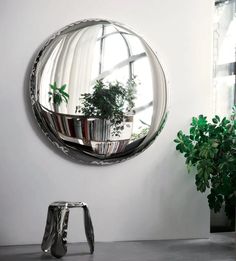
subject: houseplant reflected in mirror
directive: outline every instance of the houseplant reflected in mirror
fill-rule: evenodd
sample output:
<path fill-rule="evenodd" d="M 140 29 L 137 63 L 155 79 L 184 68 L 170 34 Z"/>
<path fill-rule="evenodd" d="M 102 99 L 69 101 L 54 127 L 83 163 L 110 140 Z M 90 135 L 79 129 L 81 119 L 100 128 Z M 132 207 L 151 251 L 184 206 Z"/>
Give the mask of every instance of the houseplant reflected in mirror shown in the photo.
<path fill-rule="evenodd" d="M 59 107 L 62 102 L 68 103 L 69 95 L 65 90 L 66 88 L 66 84 L 64 84 L 59 88 L 58 89 L 57 84 L 55 81 L 54 84 L 49 84 L 49 85 L 51 89 L 48 93 L 49 94 L 49 98 L 48 101 L 51 102 L 52 102 L 53 106 L 55 112 L 59 112 Z"/>
<path fill-rule="evenodd" d="M 222 120 L 217 114 L 212 120 L 212 122 L 208 122 L 206 117 L 201 115 L 197 118 L 193 116 L 190 130 L 190 134 L 186 135 L 181 131 L 179 131 L 175 140 L 177 144 L 176 148 L 179 152 L 184 154 L 186 164 L 189 170 L 195 173 L 195 183 L 198 191 L 203 192 L 207 191 L 211 192 L 207 196 L 210 209 L 214 210 L 214 212 L 219 212 L 224 206 L 226 215 L 231 221 L 233 227 L 235 220 L 236 194 L 236 108 L 234 105 L 232 115 L 228 120 L 225 116 Z"/>
<path fill-rule="evenodd" d="M 132 135 L 133 119 L 135 103 L 135 98 L 137 82 L 134 77 L 131 77 L 124 86 L 120 81 L 104 83 L 102 79 L 97 81 L 93 88 L 92 93 L 87 93 L 81 94 L 81 106 L 76 106 L 76 112 L 78 112 L 84 116 L 83 121 L 83 125 L 86 125 L 87 135 L 85 135 L 83 140 L 84 144 L 91 146 L 94 152 L 99 153 L 97 154 L 107 156 L 116 153 L 123 152 Z"/>

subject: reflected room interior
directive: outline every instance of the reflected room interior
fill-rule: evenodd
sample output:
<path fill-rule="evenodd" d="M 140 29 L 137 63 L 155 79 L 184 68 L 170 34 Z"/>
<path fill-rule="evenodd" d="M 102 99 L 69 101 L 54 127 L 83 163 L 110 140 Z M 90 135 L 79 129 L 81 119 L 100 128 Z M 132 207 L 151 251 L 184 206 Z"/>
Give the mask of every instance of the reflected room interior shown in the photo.
<path fill-rule="evenodd" d="M 51 133 L 70 151 L 81 151 L 88 156 L 92 156 L 99 160 L 116 158 L 136 153 L 144 149 L 155 138 L 162 127 L 166 118 L 167 109 L 166 96 L 166 86 L 164 73 L 153 51 L 142 38 L 125 27 L 114 22 L 99 20 L 89 20 L 72 26 L 55 35 L 43 49 L 36 64 L 36 70 L 33 80 L 35 87 L 33 91 L 33 106 L 45 127 Z"/>

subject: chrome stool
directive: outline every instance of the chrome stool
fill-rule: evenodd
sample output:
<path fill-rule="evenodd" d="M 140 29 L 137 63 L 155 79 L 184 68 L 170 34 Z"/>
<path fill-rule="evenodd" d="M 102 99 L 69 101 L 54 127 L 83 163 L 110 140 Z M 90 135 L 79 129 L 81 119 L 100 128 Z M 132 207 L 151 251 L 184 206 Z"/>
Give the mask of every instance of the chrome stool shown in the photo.
<path fill-rule="evenodd" d="M 87 204 L 82 202 L 70 202 L 58 201 L 53 203 L 49 205 L 48 209 L 47 220 L 43 240 L 41 245 L 41 249 L 45 252 L 48 252 L 50 249 L 52 255 L 57 258 L 63 257 L 67 251 L 67 231 L 69 215 L 69 208 L 83 208 L 84 214 L 84 220 L 85 232 L 86 236 L 89 246 L 91 255 L 94 251 L 94 234 L 92 222 Z"/>

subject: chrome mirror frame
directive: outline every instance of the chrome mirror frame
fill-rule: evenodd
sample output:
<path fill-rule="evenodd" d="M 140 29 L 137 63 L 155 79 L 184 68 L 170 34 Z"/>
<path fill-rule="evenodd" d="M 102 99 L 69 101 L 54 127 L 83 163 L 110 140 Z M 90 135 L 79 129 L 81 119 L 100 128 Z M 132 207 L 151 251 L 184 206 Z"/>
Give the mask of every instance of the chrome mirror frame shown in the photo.
<path fill-rule="evenodd" d="M 155 54 L 147 43 L 138 35 L 131 30 L 119 23 L 112 21 L 100 19 L 90 19 L 88 20 L 82 20 L 71 24 L 58 31 L 49 38 L 40 50 L 35 59 L 30 76 L 30 83 L 29 83 L 32 108 L 36 119 L 41 129 L 48 139 L 52 143 L 59 149 L 68 156 L 76 160 L 80 163 L 94 165 L 107 165 L 121 162 L 131 158 L 137 155 L 149 147 L 161 131 L 166 121 L 167 115 L 167 86 L 164 72 Z M 120 27 L 130 32 L 139 39 L 146 47 L 152 60 L 155 64 L 156 68 L 152 68 L 152 75 L 160 84 L 160 86 L 153 86 L 153 88 L 161 88 L 160 99 L 157 101 L 161 103 L 162 107 L 158 113 L 158 122 L 153 128 L 153 130 L 149 137 L 145 136 L 144 138 L 145 142 L 138 143 L 136 140 L 131 144 L 133 144 L 132 148 L 120 153 L 115 153 L 108 156 L 99 157 L 101 155 L 92 154 L 82 149 L 78 149 L 65 143 L 65 141 L 54 132 L 47 121 L 47 119 L 44 115 L 45 111 L 38 98 L 39 94 L 38 80 L 40 73 L 39 65 L 41 62 L 44 54 L 57 37 L 82 27 L 86 25 L 87 27 L 91 24 L 95 24 L 97 23 L 105 23 Z M 154 95 L 153 93 L 153 100 L 157 99 Z M 153 110 L 152 120 L 155 113 Z"/>

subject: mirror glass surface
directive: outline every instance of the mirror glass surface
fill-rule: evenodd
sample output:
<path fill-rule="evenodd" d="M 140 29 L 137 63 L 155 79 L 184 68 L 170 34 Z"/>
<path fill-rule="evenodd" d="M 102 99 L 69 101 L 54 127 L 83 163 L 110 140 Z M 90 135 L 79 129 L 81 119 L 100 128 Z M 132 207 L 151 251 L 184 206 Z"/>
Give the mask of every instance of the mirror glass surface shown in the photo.
<path fill-rule="evenodd" d="M 50 37 L 40 50 L 35 60 L 30 79 L 30 91 L 33 110 L 40 126 L 51 142 L 68 155 L 84 163 L 93 164 L 109 164 L 119 162 L 140 153 L 150 144 L 159 133 L 163 126 L 166 118 L 167 97 L 166 82 L 164 72 L 155 54 L 145 40 L 127 27 L 112 21 L 95 19 L 80 21 L 67 26 Z"/>

